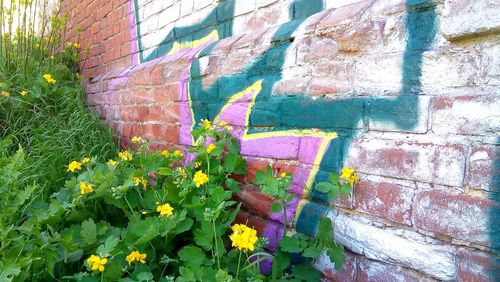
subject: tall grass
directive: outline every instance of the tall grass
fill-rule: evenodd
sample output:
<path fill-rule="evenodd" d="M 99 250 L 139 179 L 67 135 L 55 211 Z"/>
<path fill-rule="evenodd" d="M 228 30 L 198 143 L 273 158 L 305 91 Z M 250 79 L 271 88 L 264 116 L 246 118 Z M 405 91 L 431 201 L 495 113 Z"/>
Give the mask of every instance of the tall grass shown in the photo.
<path fill-rule="evenodd" d="M 26 160 L 21 180 L 26 184 L 36 183 L 44 188 L 45 197 L 62 185 L 67 177 L 66 165 L 73 160 L 78 160 L 85 156 L 94 157 L 102 161 L 112 157 L 118 148 L 112 138 L 112 132 L 103 125 L 102 121 L 86 108 L 84 102 L 84 93 L 80 77 L 77 72 L 79 59 L 78 54 L 81 50 L 78 44 L 63 45 L 63 40 L 66 29 L 66 16 L 61 14 L 57 5 L 51 8 L 49 14 L 49 4 L 47 0 L 9 1 L 11 5 L 4 5 L 6 0 L 0 0 L 0 91 L 4 94 L 0 96 L 0 139 L 9 138 L 14 142 L 10 149 L 15 152 L 20 144 L 26 152 Z M 42 77 L 49 73 L 56 81 L 53 85 Z"/>

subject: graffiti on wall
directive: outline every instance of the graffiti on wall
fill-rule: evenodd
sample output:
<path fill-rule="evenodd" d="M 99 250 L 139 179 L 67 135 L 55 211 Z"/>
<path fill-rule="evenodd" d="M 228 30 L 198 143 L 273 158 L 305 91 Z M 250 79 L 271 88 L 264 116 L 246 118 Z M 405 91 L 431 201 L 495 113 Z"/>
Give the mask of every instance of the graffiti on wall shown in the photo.
<path fill-rule="evenodd" d="M 319 217 L 327 211 L 325 196 L 313 189 L 315 182 L 325 180 L 329 171 L 338 172 L 343 165 L 352 139 L 356 136 L 359 124 L 366 120 L 373 120 L 391 123 L 402 129 L 410 129 L 416 126 L 419 118 L 419 95 L 421 91 L 422 58 L 425 51 L 429 50 L 434 40 L 437 28 L 435 5 L 431 0 L 408 0 L 406 20 L 407 41 L 401 68 L 401 86 L 400 95 L 396 97 L 366 97 L 339 99 L 311 99 L 306 93 L 292 96 L 274 95 L 272 90 L 274 85 L 282 79 L 285 60 L 292 43 L 289 39 L 307 18 L 323 9 L 323 0 L 295 0 L 289 4 L 289 22 L 280 26 L 273 35 L 271 46 L 239 72 L 221 78 L 204 88 L 198 57 L 209 53 L 218 40 L 232 36 L 233 16 L 236 0 L 222 1 L 199 22 L 193 25 L 165 29 L 153 40 L 146 39 L 148 35 L 142 34 L 147 22 L 141 9 L 148 6 L 141 0 L 133 0 L 137 36 L 138 62 L 146 62 L 161 57 L 167 56 L 188 58 L 189 63 L 182 74 L 178 87 L 178 93 L 181 104 L 181 125 L 180 139 L 182 144 L 189 145 L 194 143 L 191 132 L 199 120 L 207 118 L 217 123 L 223 120 L 235 126 L 234 134 L 240 139 L 242 154 L 280 159 L 298 159 L 300 164 L 293 173 L 293 191 L 302 196 L 287 207 L 288 213 L 293 215 L 290 223 L 300 232 L 311 235 L 315 232 Z M 280 221 L 283 214 L 272 214 L 271 218 Z M 364 9 L 371 4 L 367 2 Z"/>

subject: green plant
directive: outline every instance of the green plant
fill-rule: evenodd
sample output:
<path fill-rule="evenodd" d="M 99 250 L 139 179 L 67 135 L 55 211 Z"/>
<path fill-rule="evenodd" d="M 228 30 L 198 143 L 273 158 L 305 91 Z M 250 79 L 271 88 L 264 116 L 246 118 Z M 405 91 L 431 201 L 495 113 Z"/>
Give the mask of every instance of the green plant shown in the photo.
<path fill-rule="evenodd" d="M 245 161 L 239 154 L 239 144 L 229 133 L 227 127 L 213 126 L 206 122 L 194 135 L 198 144 L 184 152 L 179 150 L 155 152 L 148 151 L 148 143 L 135 136 L 133 140 L 140 145 L 137 151 L 127 150 L 120 152 L 116 158 L 101 163 L 95 157 L 69 161 L 67 174 L 74 174 L 63 188 L 52 196 L 50 203 L 42 204 L 32 209 L 50 230 L 50 247 L 57 255 L 52 263 L 46 265 L 46 270 L 37 273 L 35 277 L 50 277 L 81 281 L 173 281 L 240 281 L 257 281 L 265 279 L 257 265 L 266 254 L 262 252 L 267 240 L 257 237 L 255 230 L 244 225 L 232 225 L 241 205 L 231 200 L 233 191 L 239 191 L 239 183 L 232 179 L 233 174 L 245 174 Z"/>
<path fill-rule="evenodd" d="M 0 138 L 11 138 L 16 146 L 9 146 L 9 152 L 14 153 L 18 144 L 24 148 L 26 156 L 25 161 L 19 181 L 26 186 L 36 182 L 44 192 L 45 198 L 62 186 L 67 176 L 64 166 L 69 160 L 91 155 L 103 160 L 112 156 L 117 151 L 117 146 L 112 140 L 112 132 L 103 125 L 102 121 L 85 107 L 84 93 L 79 74 L 75 73 L 78 69 L 80 47 L 78 43 L 69 43 L 61 46 L 66 28 L 66 15 L 60 16 L 58 6 L 50 17 L 45 12 L 48 1 L 9 1 L 10 5 L 3 5 L 3 0 L 0 10 L 0 90 Z M 35 22 L 38 22 L 39 30 L 35 30 Z"/>
<path fill-rule="evenodd" d="M 292 193 L 288 193 L 292 179 L 290 175 L 286 173 L 282 173 L 280 177 L 275 177 L 273 173 L 272 169 L 269 165 L 265 171 L 257 171 L 254 183 L 261 186 L 261 191 L 273 197 L 275 201 L 271 208 L 273 213 L 283 211 L 283 237 L 280 241 L 273 260 L 272 279 L 307 281 L 316 280 L 320 279 L 321 273 L 311 266 L 321 254 L 323 250 L 334 264 L 336 269 L 340 269 L 344 263 L 343 246 L 335 242 L 331 219 L 325 216 L 320 218 L 315 237 L 311 238 L 301 233 L 289 234 L 287 227 L 287 211 L 286 207 L 296 196 Z M 325 194 L 328 198 L 329 202 L 333 202 L 341 195 L 348 195 L 351 193 L 354 183 L 358 182 L 359 178 L 353 169 L 343 167 L 341 175 L 332 173 L 329 174 L 329 182 L 321 182 L 316 185 L 316 190 Z M 303 259 L 301 264 L 291 264 L 292 259 L 292 255 L 300 255 Z"/>

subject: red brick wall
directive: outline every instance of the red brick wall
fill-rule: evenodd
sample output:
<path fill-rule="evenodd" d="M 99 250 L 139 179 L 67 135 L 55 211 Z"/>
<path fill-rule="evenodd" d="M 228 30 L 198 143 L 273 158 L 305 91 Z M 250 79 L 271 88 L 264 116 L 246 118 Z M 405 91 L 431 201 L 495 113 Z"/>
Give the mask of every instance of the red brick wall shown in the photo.
<path fill-rule="evenodd" d="M 407 65 L 410 32 L 407 23 L 413 8 L 406 8 L 406 1 L 325 1 L 324 10 L 305 19 L 291 36 L 277 39 L 276 33 L 288 20 L 287 14 L 292 1 L 261 0 L 236 3 L 231 35 L 219 34 L 221 38 L 211 50 L 193 57 L 192 45 L 180 52 L 158 54 L 158 58 L 139 64 L 140 52 L 148 50 L 138 50 L 134 6 L 128 1 L 66 1 L 62 2 L 70 17 L 71 27 L 81 26 L 80 46 L 91 47 L 89 57 L 81 63 L 86 80 L 88 105 L 100 114 L 115 131 L 123 146 L 130 145 L 131 136 L 141 136 L 151 141 L 154 149 L 190 145 L 182 140 L 186 127 L 182 112 L 191 105 L 180 92 L 186 80 L 182 73 L 195 62 L 201 72 L 197 78 L 192 73 L 187 82 L 200 80 L 204 87 L 218 87 L 218 93 L 226 94 L 233 90 L 220 79 L 242 72 L 274 45 L 276 40 L 293 41 L 288 49 L 284 64 L 264 76 L 281 75 L 273 87 L 273 95 L 283 100 L 282 106 L 298 94 L 309 97 L 304 103 L 319 105 L 309 115 L 324 116 L 325 125 L 338 118 L 333 112 L 323 112 L 332 101 L 366 98 L 359 122 L 350 124 L 349 105 L 343 115 L 356 134 L 345 150 L 346 155 L 342 164 L 357 169 L 362 179 L 349 197 L 338 200 L 329 215 L 333 220 L 337 239 L 349 250 L 344 268 L 336 274 L 326 257 L 319 261 L 316 266 L 334 281 L 419 281 L 424 280 L 495 281 L 491 271 L 497 267 L 492 261 L 499 245 L 494 239 L 496 202 L 490 197 L 497 188 L 493 185 L 495 156 L 498 156 L 500 63 L 498 5 L 490 1 L 433 1 L 437 18 L 436 35 L 430 47 L 422 53 L 421 66 Z M 269 164 L 277 171 L 297 173 L 305 166 L 315 165 L 303 161 L 298 154 L 300 147 L 289 145 L 290 156 L 266 154 L 252 148 L 245 148 L 248 173 L 244 179 L 246 190 L 238 196 L 245 210 L 238 217 L 269 233 L 279 236 L 278 219 L 269 212 L 271 201 L 251 185 L 255 172 Z M 174 28 L 196 24 L 220 4 L 212 1 L 171 1 L 158 8 L 146 3 L 138 8 L 159 9 L 144 20 L 153 19 L 164 10 L 179 12 L 159 17 L 149 32 L 160 31 L 166 33 Z M 419 84 L 418 112 L 412 127 L 406 127 L 380 117 L 379 112 L 392 116 L 412 116 L 404 107 L 378 107 L 377 99 L 395 100 L 405 86 L 405 72 L 412 72 L 407 68 L 417 68 Z M 290 107 L 286 111 L 279 107 L 263 114 L 269 123 L 288 121 L 296 108 Z M 216 20 L 203 24 L 204 28 L 228 23 L 221 11 Z M 322 163 L 319 173 L 333 170 L 334 165 Z M 200 39 L 195 31 L 187 35 L 193 40 Z M 77 34 L 71 33 L 68 40 L 76 40 Z M 426 27 L 416 24 L 417 33 Z M 267 56 L 269 65 L 273 64 L 273 56 Z M 297 194 L 304 188 L 298 184 Z M 322 205 L 313 201 L 309 205 Z"/>

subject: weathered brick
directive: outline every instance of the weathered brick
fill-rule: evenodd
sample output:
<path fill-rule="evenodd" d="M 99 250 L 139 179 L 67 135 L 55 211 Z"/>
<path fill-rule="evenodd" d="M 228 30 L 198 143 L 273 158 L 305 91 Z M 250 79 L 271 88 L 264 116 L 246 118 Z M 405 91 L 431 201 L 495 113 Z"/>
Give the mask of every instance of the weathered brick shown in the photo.
<path fill-rule="evenodd" d="M 317 31 L 321 33 L 331 28 L 339 25 L 346 24 L 353 22 L 358 21 L 366 10 L 375 2 L 371 0 L 367 0 L 343 6 L 337 9 L 332 9 L 329 15 L 324 18 L 317 26 Z"/>
<path fill-rule="evenodd" d="M 347 159 L 346 166 L 355 167 L 360 171 L 365 173 L 425 182 L 461 187 L 463 182 L 465 165 L 465 150 L 462 146 L 454 144 L 409 143 L 401 141 L 394 142 L 394 141 L 371 139 L 357 139 L 352 142 Z"/>
<path fill-rule="evenodd" d="M 334 270 L 334 266 L 329 260 L 326 256 L 322 255 L 318 261 L 315 266 L 321 271 L 322 271 L 325 277 L 329 281 L 337 282 L 350 281 L 356 281 L 357 273 L 357 265 L 358 257 L 347 251 L 345 254 L 345 259 L 344 264 L 340 270 L 336 271 Z"/>
<path fill-rule="evenodd" d="M 465 184 L 471 188 L 484 190 L 491 191 L 493 188 L 494 177 L 500 173 L 498 170 L 500 168 L 495 168 L 495 159 L 500 155 L 499 149 L 495 146 L 474 146 L 470 151 L 469 162 L 469 166 L 466 175 Z"/>
<path fill-rule="evenodd" d="M 375 261 L 364 259 L 359 259 L 356 281 L 362 282 L 377 281 L 415 281 L 413 282 L 422 281 L 435 281 L 435 280 L 424 277 L 417 275 L 409 270 L 399 266 Z"/>
<path fill-rule="evenodd" d="M 444 4 L 442 24 L 442 32 L 444 36 L 451 40 L 459 39 L 479 34 L 491 33 L 500 30 L 500 17 L 498 11 L 500 5 L 497 1 L 477 0 L 471 0 L 457 1 L 447 0 Z"/>
<path fill-rule="evenodd" d="M 446 235 L 461 240 L 486 246 L 490 245 L 489 234 L 489 225 L 488 221 L 489 211 L 493 206 L 492 202 L 484 198 L 465 195 L 456 195 L 437 190 L 424 190 L 417 193 L 413 210 L 415 217 L 415 227 Z"/>
<path fill-rule="evenodd" d="M 458 248 L 457 253 L 457 267 L 458 277 L 459 281 L 482 282 L 493 281 L 497 281 L 496 279 L 500 278 L 500 260 L 492 255 L 487 253 L 467 248 Z"/>
<path fill-rule="evenodd" d="M 251 189 L 242 189 L 242 191 L 234 195 L 234 199 L 242 203 L 242 208 L 254 214 L 256 214 L 262 217 L 269 218 L 271 214 L 271 207 L 274 202 L 274 200 L 271 196 L 263 194 L 259 191 Z"/>
<path fill-rule="evenodd" d="M 488 135 L 500 131 L 500 105 L 500 98 L 493 96 L 461 96 L 457 97 L 440 97 L 436 99 L 433 108 L 432 130 L 437 133 L 444 134 Z"/>
<path fill-rule="evenodd" d="M 414 194 L 413 189 L 396 184 L 379 182 L 361 181 L 355 187 L 355 208 L 360 211 L 375 215 L 384 217 L 390 220 L 400 223 L 411 225 L 412 207 L 412 202 Z"/>

